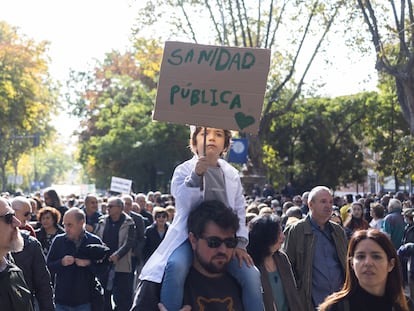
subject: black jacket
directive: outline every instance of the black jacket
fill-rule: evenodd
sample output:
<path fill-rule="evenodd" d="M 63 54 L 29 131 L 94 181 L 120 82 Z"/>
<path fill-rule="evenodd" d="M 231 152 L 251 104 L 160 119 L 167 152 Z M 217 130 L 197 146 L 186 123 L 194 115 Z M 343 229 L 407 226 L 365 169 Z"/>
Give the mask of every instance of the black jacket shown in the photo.
<path fill-rule="evenodd" d="M 14 253 L 12 255 L 16 264 L 23 272 L 24 277 L 32 296 L 35 296 L 39 304 L 40 310 L 45 311 L 51 311 L 55 310 L 53 299 L 53 293 L 50 274 L 46 264 L 45 258 L 43 254 L 40 242 L 25 232 L 20 232 L 24 240 L 24 247 L 22 252 Z"/>
<path fill-rule="evenodd" d="M 134 221 L 135 223 L 135 240 L 136 242 L 133 248 L 133 254 L 138 258 L 139 262 L 141 261 L 143 249 L 145 242 L 145 234 L 144 236 L 145 228 L 145 221 L 144 217 L 140 214 L 131 211 L 129 214 Z"/>
<path fill-rule="evenodd" d="M 65 233 L 64 229 L 58 224 L 57 225 L 57 229 L 56 233 L 53 237 L 49 238 L 48 237 L 46 232 L 44 228 L 43 227 L 39 227 L 41 228 L 35 230 L 37 240 L 41 243 L 44 256 L 46 257 L 49 250 L 50 246 L 52 243 L 54 237 L 59 234 L 64 233 Z"/>
<path fill-rule="evenodd" d="M 57 235 L 54 239 L 47 258 L 47 263 L 51 273 L 56 274 L 55 289 L 55 303 L 73 307 L 92 302 L 91 301 L 92 295 L 95 284 L 95 275 L 99 274 L 99 266 L 101 265 L 94 262 L 90 265 L 86 267 L 81 267 L 74 264 L 67 266 L 63 266 L 61 261 L 64 256 L 69 255 L 79 259 L 78 252 L 90 244 L 102 244 L 100 238 L 86 231 L 84 231 L 81 243 L 78 250 L 74 242 L 67 238 L 66 234 Z"/>
<path fill-rule="evenodd" d="M 157 230 L 156 224 L 155 223 L 150 226 L 147 227 L 145 231 L 145 244 L 143 250 L 143 256 L 144 262 L 146 262 L 159 245 L 164 238 L 167 232 L 168 228 L 168 224 L 165 225 L 165 232 L 163 237 L 161 238 Z"/>
<path fill-rule="evenodd" d="M 34 311 L 31 303 L 31 295 L 29 290 L 26 284 L 21 270 L 15 264 L 9 263 L 6 269 L 0 272 L 0 306 L 1 310 L 26 311 Z"/>

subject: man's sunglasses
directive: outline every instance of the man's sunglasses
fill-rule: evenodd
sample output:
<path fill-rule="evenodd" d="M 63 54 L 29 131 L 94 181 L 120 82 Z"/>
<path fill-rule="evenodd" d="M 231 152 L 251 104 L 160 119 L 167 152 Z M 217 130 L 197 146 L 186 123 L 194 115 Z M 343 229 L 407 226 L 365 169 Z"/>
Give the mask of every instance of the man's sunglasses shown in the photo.
<path fill-rule="evenodd" d="M 237 245 L 239 240 L 236 238 L 230 238 L 224 239 L 224 240 L 214 236 L 210 237 L 200 237 L 200 239 L 202 239 L 206 241 L 209 248 L 217 248 L 221 246 L 224 243 L 227 248 L 236 248 Z"/>
<path fill-rule="evenodd" d="M 5 223 L 8 224 L 12 224 L 13 222 L 14 216 L 15 218 L 15 213 L 8 213 L 4 215 L 0 215 L 0 218 L 4 218 Z"/>

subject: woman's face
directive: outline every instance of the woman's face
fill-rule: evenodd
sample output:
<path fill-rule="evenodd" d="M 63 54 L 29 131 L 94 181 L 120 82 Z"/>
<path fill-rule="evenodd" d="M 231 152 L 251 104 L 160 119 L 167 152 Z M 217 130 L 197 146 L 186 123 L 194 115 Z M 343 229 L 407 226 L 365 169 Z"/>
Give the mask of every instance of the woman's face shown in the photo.
<path fill-rule="evenodd" d="M 168 214 L 166 213 L 157 213 L 155 216 L 155 220 L 158 226 L 159 225 L 165 225 L 168 219 Z"/>
<path fill-rule="evenodd" d="M 41 218 L 41 225 L 46 229 L 48 229 L 54 226 L 54 221 L 52 216 L 50 212 L 48 212 L 44 214 L 43 215 Z"/>
<path fill-rule="evenodd" d="M 361 287 L 368 292 L 374 295 L 380 296 L 384 294 L 388 275 L 393 269 L 395 264 L 395 259 L 393 258 L 389 261 L 385 252 L 378 243 L 370 239 L 364 239 L 358 243 L 355 249 L 354 255 L 351 259 L 351 265 L 353 269 Z"/>
<path fill-rule="evenodd" d="M 354 205 L 352 208 L 352 214 L 354 218 L 362 218 L 363 212 L 363 210 L 361 206 L 359 205 Z"/>
<path fill-rule="evenodd" d="M 270 246 L 270 249 L 272 254 L 279 250 L 281 247 L 285 239 L 285 236 L 281 227 L 280 225 L 279 230 L 279 235 L 277 240 L 274 244 Z"/>

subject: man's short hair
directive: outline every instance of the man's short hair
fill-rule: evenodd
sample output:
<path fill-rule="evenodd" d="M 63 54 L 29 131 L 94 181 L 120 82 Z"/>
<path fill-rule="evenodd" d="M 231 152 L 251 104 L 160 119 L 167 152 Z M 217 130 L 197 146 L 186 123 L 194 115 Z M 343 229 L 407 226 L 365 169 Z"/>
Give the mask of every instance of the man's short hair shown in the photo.
<path fill-rule="evenodd" d="M 400 200 L 393 198 L 392 200 L 391 198 L 388 204 L 388 207 L 392 209 L 391 210 L 397 209 L 401 209 L 402 208 L 402 204 Z"/>
<path fill-rule="evenodd" d="M 84 203 L 87 204 L 87 202 L 91 199 L 96 199 L 96 200 L 98 199 L 97 195 L 93 194 L 94 193 L 90 193 L 88 194 L 87 194 L 84 200 Z"/>
<path fill-rule="evenodd" d="M 308 203 L 312 201 L 314 199 L 315 195 L 321 191 L 326 191 L 330 193 L 332 196 L 332 190 L 325 186 L 315 186 L 310 192 L 308 196 Z"/>
<path fill-rule="evenodd" d="M 111 198 L 111 200 L 117 207 L 121 207 L 121 209 L 124 209 L 124 202 L 121 198 L 117 197 L 115 198 Z"/>
<path fill-rule="evenodd" d="M 201 237 L 205 230 L 206 224 L 211 221 L 215 223 L 219 227 L 223 229 L 233 229 L 235 233 L 239 228 L 239 220 L 238 216 L 234 213 L 232 209 L 228 208 L 225 204 L 220 201 L 216 200 L 212 200 L 208 201 L 204 201 L 198 206 L 190 212 L 188 219 L 188 231 L 193 233 L 197 237 Z"/>
<path fill-rule="evenodd" d="M 73 214 L 77 222 L 84 221 L 86 221 L 86 217 L 84 211 L 77 207 L 74 207 L 70 209 L 64 214 Z"/>

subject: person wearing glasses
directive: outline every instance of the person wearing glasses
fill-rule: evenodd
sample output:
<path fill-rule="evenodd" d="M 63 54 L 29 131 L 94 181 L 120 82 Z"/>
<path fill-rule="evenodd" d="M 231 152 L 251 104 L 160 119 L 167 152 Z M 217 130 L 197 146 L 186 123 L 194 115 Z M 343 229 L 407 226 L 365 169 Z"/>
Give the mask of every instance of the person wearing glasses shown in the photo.
<path fill-rule="evenodd" d="M 54 311 L 55 309 L 53 298 L 53 291 L 52 287 L 51 276 L 47 267 L 41 244 L 38 240 L 29 234 L 30 232 L 20 228 L 20 233 L 24 241 L 24 248 L 19 252 L 13 252 L 12 255 L 17 265 L 23 272 L 25 280 L 32 295 L 32 303 L 38 305 L 40 310 L 49 311 Z M 29 199 L 21 196 L 18 196 L 11 201 L 11 207 L 15 212 L 17 217 L 22 224 L 29 219 L 31 206 Z"/>
<path fill-rule="evenodd" d="M 31 294 L 26 283 L 21 269 L 13 263 L 9 256 L 9 252 L 18 252 L 22 250 L 24 245 L 23 239 L 19 232 L 20 221 L 15 217 L 15 213 L 11 207 L 9 202 L 4 198 L 0 197 L 0 302 L 1 310 L 34 311 L 31 302 Z"/>
<path fill-rule="evenodd" d="M 115 310 L 120 311 L 128 311 L 132 305 L 133 285 L 133 280 L 132 253 L 132 249 L 136 244 L 135 239 L 136 231 L 136 227 L 133 219 L 124 212 L 124 201 L 118 197 L 112 197 L 108 199 L 108 214 L 101 217 L 97 226 L 96 233 L 111 250 L 111 255 L 108 260 L 112 263 L 112 267 L 108 274 L 108 280 L 105 289 L 105 311 L 113 311 L 112 299 L 115 305 Z"/>
<path fill-rule="evenodd" d="M 167 222 L 168 218 L 168 214 L 165 208 L 159 207 L 155 207 L 153 211 L 155 222 L 150 226 L 145 229 L 145 244 L 143 250 L 143 257 L 145 263 L 157 248 L 164 238 L 169 226 Z"/>
<path fill-rule="evenodd" d="M 210 200 L 203 202 L 193 209 L 188 217 L 188 237 L 193 256 L 189 271 L 186 276 L 185 281 L 182 305 L 179 310 L 190 310 L 194 311 L 207 310 L 223 311 L 228 310 L 240 311 L 244 310 L 242 299 L 241 286 L 230 274 L 227 269 L 232 260 L 239 241 L 236 235 L 240 225 L 238 216 L 221 201 Z M 145 311 L 168 310 L 164 305 L 158 304 L 160 285 L 155 292 L 153 286 L 148 286 L 151 281 L 142 281 L 138 288 L 131 311 Z"/>
<path fill-rule="evenodd" d="M 263 310 L 263 303 L 261 287 L 260 274 L 246 250 L 248 242 L 248 231 L 245 223 L 246 217 L 246 203 L 240 178 L 239 171 L 222 158 L 223 154 L 229 149 L 231 137 L 231 131 L 208 127 L 190 126 L 190 146 L 193 153 L 193 158 L 177 166 L 173 174 L 171 185 L 171 193 L 175 199 L 176 212 L 174 220 L 170 226 L 166 236 L 144 266 L 141 272 L 140 279 L 162 284 L 161 295 L 161 301 L 169 311 L 178 311 L 182 303 L 185 278 L 191 265 L 192 257 L 191 247 L 186 233 L 188 216 L 191 210 L 203 201 L 212 200 L 218 200 L 222 202 L 238 215 L 240 224 L 237 234 L 239 238 L 237 246 L 234 252 L 234 258 L 227 268 L 242 286 L 244 310 Z"/>
<path fill-rule="evenodd" d="M 26 198 L 22 196 L 17 196 L 11 201 L 12 207 L 15 212 L 17 217 L 21 223 L 21 225 L 19 229 L 27 231 L 30 235 L 36 238 L 36 234 L 34 229 L 29 223 L 29 222 L 31 218 L 31 206 L 30 201 Z"/>

